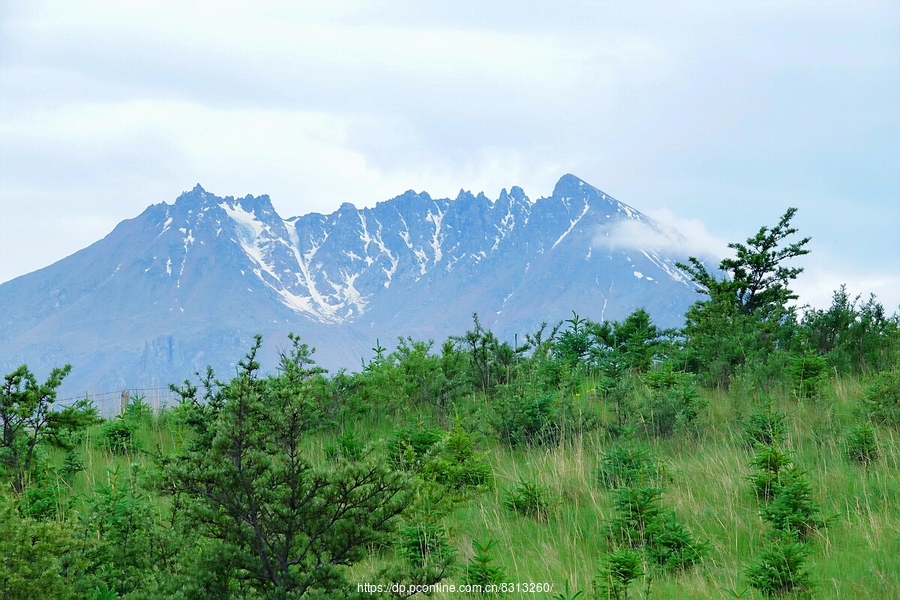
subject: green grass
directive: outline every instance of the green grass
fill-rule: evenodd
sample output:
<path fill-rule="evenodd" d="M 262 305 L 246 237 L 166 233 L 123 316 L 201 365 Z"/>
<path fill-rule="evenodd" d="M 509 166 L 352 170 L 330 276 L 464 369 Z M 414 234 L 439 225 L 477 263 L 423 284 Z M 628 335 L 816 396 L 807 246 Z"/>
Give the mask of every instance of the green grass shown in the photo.
<path fill-rule="evenodd" d="M 481 444 L 495 475 L 492 487 L 456 509 L 443 521 L 462 565 L 473 556 L 473 541 L 498 540 L 493 552 L 511 582 L 550 582 L 559 594 L 567 581 L 571 590 L 584 590 L 587 598 L 593 597 L 592 584 L 601 555 L 606 552 L 605 523 L 612 515 L 612 493 L 597 484 L 599 460 L 611 440 L 594 431 L 551 448 L 510 448 L 487 436 Z M 808 566 L 816 585 L 815 598 L 900 598 L 900 431 L 886 427 L 875 427 L 881 457 L 867 468 L 847 461 L 842 444 L 847 431 L 858 422 L 854 410 L 865 386 L 858 380 L 844 377 L 833 381 L 820 400 L 799 402 L 788 394 L 775 395 L 776 408 L 789 414 L 785 444 L 794 454 L 795 464 L 806 470 L 827 526 L 814 535 Z M 710 555 L 697 566 L 679 575 L 656 574 L 650 584 L 650 599 L 728 598 L 727 589 L 739 591 L 749 587 L 744 571 L 765 542 L 769 525 L 759 516 L 759 504 L 747 479 L 752 452 L 745 446 L 739 419 L 751 410 L 752 397 L 708 391 L 703 392 L 709 403 L 698 435 L 648 441 L 665 465 L 666 482 L 661 505 L 677 514 L 696 538 L 710 541 Z M 107 482 L 109 469 L 152 471 L 156 466 L 147 451 L 118 456 L 101 447 L 99 426 L 89 430 L 82 443 L 85 469 L 67 483 L 59 479 L 66 498 L 89 497 L 96 482 Z M 554 500 L 548 521 L 541 522 L 509 512 L 503 505 L 507 490 L 512 490 L 522 479 L 535 481 L 549 490 Z M 140 429 L 137 436 L 143 449 L 170 452 L 182 442 L 177 432 L 158 422 Z M 386 416 L 355 424 L 362 439 L 380 440 L 402 424 Z M 376 554 L 354 568 L 352 581 L 374 581 L 374 573 L 390 556 Z M 324 448 L 331 434 L 316 434 L 309 439 L 309 456 L 316 460 L 324 460 Z M 643 598 L 649 584 L 645 577 L 632 587 L 632 597 Z M 464 575 L 460 570 L 449 582 L 464 583 Z M 513 594 L 508 597 L 536 598 L 545 594 Z M 51 457 L 57 467 L 62 461 L 61 451 Z M 755 592 L 747 592 L 746 598 L 762 598 Z M 459 597 L 453 594 L 436 594 L 437 598 Z"/>

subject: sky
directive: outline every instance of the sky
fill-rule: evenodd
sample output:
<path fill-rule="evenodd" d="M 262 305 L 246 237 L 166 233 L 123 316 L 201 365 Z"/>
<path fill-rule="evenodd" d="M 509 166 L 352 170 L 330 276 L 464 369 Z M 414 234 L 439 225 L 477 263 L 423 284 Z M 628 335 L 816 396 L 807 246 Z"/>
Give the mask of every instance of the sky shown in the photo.
<path fill-rule="evenodd" d="M 900 306 L 900 2 L 758 1 L 468 2 L 15 2 L 0 0 L 0 283 L 45 267 L 104 237 L 122 220 L 135 217 L 151 204 L 170 202 L 197 183 L 218 196 L 268 195 L 282 217 L 335 210 L 344 202 L 367 207 L 411 189 L 454 199 L 461 188 L 496 198 L 502 188 L 520 185 L 532 199 L 550 195 L 559 177 L 569 172 L 682 233 L 692 241 L 686 252 L 704 248 L 725 256 L 728 242 L 743 241 L 763 226 L 773 226 L 789 206 L 799 208 L 793 224 L 811 239 L 809 255 L 795 261 L 806 270 L 793 285 L 803 303 L 827 309 L 833 291 L 844 282 L 853 295 L 874 293 L 891 313 Z"/>

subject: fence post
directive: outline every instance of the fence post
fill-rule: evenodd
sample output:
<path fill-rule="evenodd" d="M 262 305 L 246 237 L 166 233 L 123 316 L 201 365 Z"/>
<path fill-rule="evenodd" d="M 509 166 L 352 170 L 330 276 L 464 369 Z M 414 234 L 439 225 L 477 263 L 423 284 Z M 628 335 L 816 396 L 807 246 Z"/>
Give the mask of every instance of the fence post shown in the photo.
<path fill-rule="evenodd" d="M 122 390 L 121 395 L 120 414 L 124 413 L 126 405 L 129 403 L 130 395 L 129 390 Z"/>

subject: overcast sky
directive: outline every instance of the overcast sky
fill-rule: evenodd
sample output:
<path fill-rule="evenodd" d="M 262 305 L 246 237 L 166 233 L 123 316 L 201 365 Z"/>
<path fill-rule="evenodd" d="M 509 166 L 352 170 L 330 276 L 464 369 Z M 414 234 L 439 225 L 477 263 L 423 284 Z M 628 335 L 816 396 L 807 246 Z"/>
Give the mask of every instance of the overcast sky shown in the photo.
<path fill-rule="evenodd" d="M 794 224 L 813 239 L 796 287 L 803 301 L 826 308 L 835 287 L 846 282 L 853 293 L 875 293 L 892 313 L 900 303 L 900 1 L 885 2 L 535 2 L 170 3 L 0 2 L 0 282 L 42 268 L 102 238 L 121 220 L 134 217 L 151 204 L 172 200 L 198 183 L 217 195 L 269 194 L 281 216 L 334 211 L 343 201 L 366 207 L 411 189 L 453 199 L 461 188 L 496 198 L 502 188 L 520 185 L 532 199 L 550 194 L 558 177 L 571 172 L 631 206 L 674 225 L 701 246 L 723 249 L 727 241 L 742 241 L 763 225 L 773 225 L 788 206 L 800 208 Z"/>

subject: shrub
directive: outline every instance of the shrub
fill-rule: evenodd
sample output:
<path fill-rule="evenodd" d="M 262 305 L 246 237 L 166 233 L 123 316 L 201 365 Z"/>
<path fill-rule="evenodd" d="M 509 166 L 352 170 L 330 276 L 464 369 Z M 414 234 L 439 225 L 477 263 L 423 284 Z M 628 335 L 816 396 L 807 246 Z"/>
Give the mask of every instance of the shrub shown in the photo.
<path fill-rule="evenodd" d="M 551 505 L 549 490 L 535 482 L 521 480 L 516 489 L 509 493 L 503 504 L 509 511 L 542 521 L 547 521 Z"/>
<path fill-rule="evenodd" d="M 506 575 L 505 571 L 501 566 L 494 564 L 494 558 L 490 551 L 497 545 L 497 540 L 491 540 L 484 544 L 482 544 L 477 541 L 473 540 L 474 554 L 467 564 L 466 575 L 466 581 L 468 584 L 486 586 L 497 584 L 506 581 Z"/>
<path fill-rule="evenodd" d="M 616 490 L 613 504 L 617 514 L 609 523 L 609 539 L 616 543 L 626 544 L 633 548 L 637 548 L 647 543 L 660 515 L 661 509 L 659 502 L 662 490 L 658 488 L 644 487 L 622 488 Z"/>
<path fill-rule="evenodd" d="M 816 398 L 820 395 L 822 385 L 826 379 L 827 360 L 822 356 L 811 352 L 801 355 L 791 357 L 788 369 L 791 380 L 793 393 L 800 399 L 811 399 Z"/>
<path fill-rule="evenodd" d="M 819 516 L 819 509 L 812 497 L 812 490 L 803 473 L 795 469 L 789 469 L 785 474 L 772 503 L 762 509 L 762 516 L 772 524 L 775 529 L 787 535 L 795 536 L 802 540 L 808 537 L 815 529 L 824 526 L 824 522 Z"/>
<path fill-rule="evenodd" d="M 862 406 L 868 418 L 875 422 L 896 426 L 900 426 L 900 371 L 878 373 L 872 384 L 866 391 L 862 399 Z"/>
<path fill-rule="evenodd" d="M 104 424 L 101 430 L 101 444 L 107 449 L 117 454 L 124 454 L 135 449 L 137 445 L 134 434 L 138 428 L 138 424 L 132 421 L 124 419 L 121 415 Z"/>
<path fill-rule="evenodd" d="M 632 582 L 643 575 L 642 558 L 639 552 L 629 548 L 622 548 L 602 556 L 600 569 L 595 580 L 595 592 L 598 597 L 620 600 L 628 600 L 628 589 Z"/>
<path fill-rule="evenodd" d="M 752 448 L 758 445 L 770 446 L 782 441 L 786 430 L 787 414 L 783 412 L 775 410 L 771 399 L 766 399 L 753 411 L 748 415 L 743 424 L 744 439 L 748 446 Z"/>
<path fill-rule="evenodd" d="M 60 506 L 60 496 L 58 486 L 53 485 L 45 474 L 41 474 L 25 489 L 21 499 L 20 510 L 24 516 L 40 521 L 54 520 L 58 518 Z"/>
<path fill-rule="evenodd" d="M 399 553 L 410 566 L 420 568 L 435 564 L 443 564 L 449 559 L 455 556 L 455 549 L 449 542 L 444 526 L 439 523 L 429 522 L 424 522 L 404 527 L 400 532 L 400 544 Z"/>
<path fill-rule="evenodd" d="M 689 379 L 684 376 L 674 381 L 672 385 L 661 387 L 653 391 L 648 399 L 641 404 L 641 417 L 650 433 L 657 436 L 671 436 L 676 430 L 687 431 L 695 430 L 702 412 L 708 404 L 705 400 L 700 398 L 696 385 Z"/>
<path fill-rule="evenodd" d="M 635 486 L 644 486 L 658 481 L 660 477 L 660 469 L 658 460 L 649 447 L 629 442 L 625 444 L 616 444 L 607 450 L 601 460 L 598 478 L 602 486 L 612 489 Z"/>
<path fill-rule="evenodd" d="M 353 461 L 362 459 L 365 449 L 365 445 L 360 439 L 357 433 L 352 430 L 347 430 L 331 442 L 327 443 L 324 448 L 325 454 L 328 458 L 335 460 L 340 459 Z"/>
<path fill-rule="evenodd" d="M 666 517 L 657 519 L 651 526 L 648 537 L 648 555 L 657 564 L 671 571 L 682 571 L 700 562 L 709 552 L 709 542 L 695 540 L 691 533 L 683 523 L 677 519 L 674 512 L 670 512 Z"/>
<path fill-rule="evenodd" d="M 78 453 L 73 449 L 67 449 L 65 453 L 62 466 L 60 472 L 66 481 L 71 481 L 75 474 L 85 469 L 84 468 L 84 462 Z"/>
<path fill-rule="evenodd" d="M 765 501 L 770 500 L 775 494 L 784 474 L 792 465 L 792 458 L 789 452 L 780 450 L 777 445 L 760 447 L 750 464 L 758 471 L 748 476 L 758 498 Z"/>
<path fill-rule="evenodd" d="M 864 423 L 849 430 L 845 442 L 845 453 L 850 460 L 860 464 L 866 465 L 877 460 L 879 455 L 874 430 L 868 423 Z"/>
<path fill-rule="evenodd" d="M 442 439 L 443 434 L 441 430 L 436 428 L 420 428 L 414 429 L 402 428 L 394 432 L 391 440 L 388 445 L 388 451 L 392 463 L 406 469 L 416 468 L 422 465 L 429 450 Z"/>
<path fill-rule="evenodd" d="M 808 547 L 789 537 L 776 537 L 761 552 L 756 562 L 747 567 L 746 572 L 751 585 L 765 595 L 771 597 L 810 590 L 812 586 L 811 578 L 804 564 L 809 552 Z"/>
<path fill-rule="evenodd" d="M 144 395 L 136 395 L 126 404 L 121 415 L 124 420 L 140 425 L 152 423 L 153 415 L 153 410 L 151 406 L 144 401 Z"/>
<path fill-rule="evenodd" d="M 431 447 L 422 471 L 425 477 L 438 483 L 447 486 L 457 493 L 464 494 L 470 491 L 483 488 L 493 480 L 493 472 L 483 453 L 476 450 L 472 435 L 468 433 L 458 424 L 453 430 L 447 433 L 441 441 Z"/>
<path fill-rule="evenodd" d="M 516 389 L 505 386 L 496 397 L 491 424 L 500 439 L 510 445 L 535 444 L 553 444 L 559 440 L 559 404 L 556 394 L 540 389 Z"/>

